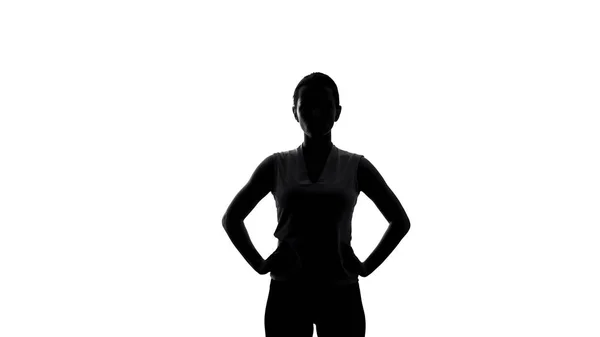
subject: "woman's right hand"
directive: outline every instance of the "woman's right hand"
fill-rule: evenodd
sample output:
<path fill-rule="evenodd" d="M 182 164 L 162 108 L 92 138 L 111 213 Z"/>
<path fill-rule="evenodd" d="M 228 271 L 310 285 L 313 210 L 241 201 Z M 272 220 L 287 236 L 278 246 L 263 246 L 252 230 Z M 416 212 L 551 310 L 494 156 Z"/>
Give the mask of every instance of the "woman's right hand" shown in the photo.
<path fill-rule="evenodd" d="M 273 272 L 285 272 L 300 269 L 302 265 L 301 260 L 296 252 L 292 249 L 286 246 L 280 246 L 267 258 L 266 263 L 268 271 Z"/>

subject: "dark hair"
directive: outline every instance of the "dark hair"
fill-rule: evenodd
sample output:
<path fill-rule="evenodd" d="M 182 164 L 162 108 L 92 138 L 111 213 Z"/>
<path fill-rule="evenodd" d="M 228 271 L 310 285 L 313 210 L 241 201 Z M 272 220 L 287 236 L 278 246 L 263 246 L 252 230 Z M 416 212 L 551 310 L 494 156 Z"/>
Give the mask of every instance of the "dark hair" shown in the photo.
<path fill-rule="evenodd" d="M 336 106 L 339 106 L 339 94 L 338 89 L 335 83 L 328 75 L 318 72 L 314 72 L 304 77 L 301 81 L 300 81 L 295 89 L 293 97 L 294 106 L 296 106 L 298 98 L 300 88 L 305 85 L 316 86 L 328 87 L 332 90 Z"/>

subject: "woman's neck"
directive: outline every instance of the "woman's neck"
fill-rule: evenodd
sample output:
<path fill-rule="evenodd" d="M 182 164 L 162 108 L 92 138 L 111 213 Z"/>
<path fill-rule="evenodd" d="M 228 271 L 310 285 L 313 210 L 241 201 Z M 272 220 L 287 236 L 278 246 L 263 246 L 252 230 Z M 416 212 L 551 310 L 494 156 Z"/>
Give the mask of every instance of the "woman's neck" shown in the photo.
<path fill-rule="evenodd" d="M 313 155 L 320 156 L 327 154 L 332 147 L 333 143 L 331 141 L 331 136 L 332 135 L 328 134 L 324 137 L 319 139 L 313 139 L 309 138 L 305 135 L 304 141 L 302 145 L 303 151 L 309 155 Z"/>

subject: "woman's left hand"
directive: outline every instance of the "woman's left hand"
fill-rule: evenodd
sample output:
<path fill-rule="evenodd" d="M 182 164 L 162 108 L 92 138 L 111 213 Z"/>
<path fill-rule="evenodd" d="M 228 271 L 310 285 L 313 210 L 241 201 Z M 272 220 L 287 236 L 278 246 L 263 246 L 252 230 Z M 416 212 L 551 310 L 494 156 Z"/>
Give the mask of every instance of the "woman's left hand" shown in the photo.
<path fill-rule="evenodd" d="M 362 277 L 366 277 L 369 274 L 367 269 L 364 263 L 360 261 L 356 255 L 354 254 L 353 250 L 350 246 L 347 251 L 345 256 L 349 258 L 349 260 L 345 260 L 344 263 L 346 268 L 351 271 L 355 272 Z"/>
<path fill-rule="evenodd" d="M 369 274 L 366 267 L 364 263 L 359 261 L 359 268 L 358 275 L 360 275 L 362 277 L 367 277 Z"/>

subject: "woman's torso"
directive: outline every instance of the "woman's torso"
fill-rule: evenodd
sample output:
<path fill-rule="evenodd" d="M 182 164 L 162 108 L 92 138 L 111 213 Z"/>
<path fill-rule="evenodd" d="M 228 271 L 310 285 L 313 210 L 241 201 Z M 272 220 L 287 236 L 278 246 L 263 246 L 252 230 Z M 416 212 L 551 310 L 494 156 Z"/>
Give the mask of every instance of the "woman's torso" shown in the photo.
<path fill-rule="evenodd" d="M 351 245 L 351 219 L 358 195 L 357 172 L 361 156 L 332 146 L 327 156 L 313 158 L 305 157 L 301 146 L 293 150 L 275 153 L 275 179 L 272 193 L 276 201 L 278 225 L 274 235 L 280 241 L 276 253 L 284 255 L 283 261 L 301 260 L 299 266 L 291 263 L 287 266 L 279 266 L 278 270 L 271 271 L 271 278 L 277 280 L 303 280 L 333 284 L 345 284 L 359 281 L 356 272 L 348 269 L 346 263 L 354 255 Z"/>

